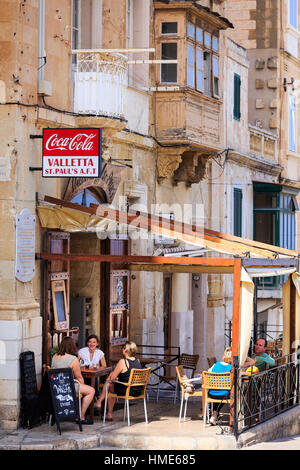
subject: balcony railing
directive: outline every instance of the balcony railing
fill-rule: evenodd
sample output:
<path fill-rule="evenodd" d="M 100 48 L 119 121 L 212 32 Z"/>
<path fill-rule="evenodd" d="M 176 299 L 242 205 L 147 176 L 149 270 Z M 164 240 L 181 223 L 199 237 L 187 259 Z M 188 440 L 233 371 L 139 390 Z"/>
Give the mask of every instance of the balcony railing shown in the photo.
<path fill-rule="evenodd" d="M 98 115 L 116 118 L 124 118 L 126 111 L 126 99 L 128 79 L 127 66 L 127 57 L 118 53 L 102 52 L 90 50 L 91 51 L 72 51 L 77 55 L 75 77 L 74 104 L 74 111 L 78 113 Z"/>
<path fill-rule="evenodd" d="M 254 126 L 249 125 L 250 137 L 250 153 L 255 155 L 264 157 L 268 159 L 278 161 L 278 136 L 272 133 Z"/>

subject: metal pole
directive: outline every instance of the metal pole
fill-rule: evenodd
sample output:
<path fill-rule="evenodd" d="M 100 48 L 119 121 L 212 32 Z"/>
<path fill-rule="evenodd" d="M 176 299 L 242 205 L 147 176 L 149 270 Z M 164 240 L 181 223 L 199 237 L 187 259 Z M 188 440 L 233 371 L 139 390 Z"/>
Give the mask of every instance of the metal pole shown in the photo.
<path fill-rule="evenodd" d="M 233 361 L 234 375 L 233 379 L 234 385 L 234 407 L 233 428 L 233 432 L 236 439 L 237 441 L 238 437 L 238 377 L 239 361 L 239 357 L 237 356 L 233 356 Z"/>
<path fill-rule="evenodd" d="M 254 278 L 254 288 L 253 307 L 253 313 L 254 325 L 253 340 L 253 344 L 255 344 L 257 339 L 258 328 L 257 319 L 257 278 Z"/>

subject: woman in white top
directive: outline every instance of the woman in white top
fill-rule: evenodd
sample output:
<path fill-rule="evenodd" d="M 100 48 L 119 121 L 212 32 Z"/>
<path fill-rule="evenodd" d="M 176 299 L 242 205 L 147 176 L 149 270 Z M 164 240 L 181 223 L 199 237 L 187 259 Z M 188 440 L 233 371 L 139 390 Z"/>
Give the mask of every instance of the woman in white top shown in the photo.
<path fill-rule="evenodd" d="M 103 351 L 99 350 L 99 338 L 95 335 L 90 335 L 87 339 L 87 347 L 81 348 L 78 352 L 79 358 L 87 365 L 97 367 L 107 367 L 106 362 Z"/>
<path fill-rule="evenodd" d="M 99 344 L 99 338 L 95 335 L 90 335 L 87 339 L 87 347 L 81 348 L 78 352 L 79 357 L 84 363 L 90 367 L 100 367 L 104 368 L 107 367 L 106 362 L 103 351 L 98 348 Z M 98 379 L 96 376 L 95 385 L 95 397 L 98 398 L 99 396 Z"/>

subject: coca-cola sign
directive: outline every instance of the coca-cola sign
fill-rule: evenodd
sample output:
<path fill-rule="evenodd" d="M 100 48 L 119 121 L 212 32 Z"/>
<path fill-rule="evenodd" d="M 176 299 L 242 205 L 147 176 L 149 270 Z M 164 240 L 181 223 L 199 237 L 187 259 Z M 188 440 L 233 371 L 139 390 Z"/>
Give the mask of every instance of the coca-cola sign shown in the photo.
<path fill-rule="evenodd" d="M 43 129 L 43 177 L 82 177 L 99 178 L 101 175 L 101 129 L 96 128 L 84 129 Z"/>

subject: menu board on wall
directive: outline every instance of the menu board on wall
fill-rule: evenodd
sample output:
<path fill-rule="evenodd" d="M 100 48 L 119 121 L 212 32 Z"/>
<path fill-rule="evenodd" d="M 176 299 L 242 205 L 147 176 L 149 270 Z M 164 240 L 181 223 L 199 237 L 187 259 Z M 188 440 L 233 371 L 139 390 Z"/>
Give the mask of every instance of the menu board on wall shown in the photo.
<path fill-rule="evenodd" d="M 35 231 L 36 217 L 26 208 L 16 215 L 16 250 L 15 273 L 15 277 L 22 282 L 28 282 L 34 278 L 35 274 Z"/>

